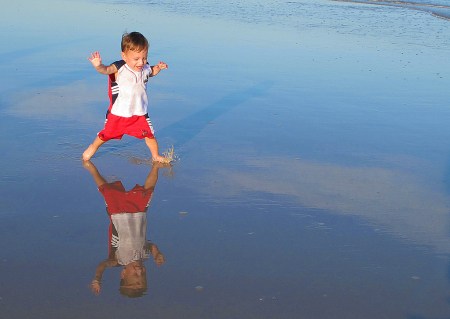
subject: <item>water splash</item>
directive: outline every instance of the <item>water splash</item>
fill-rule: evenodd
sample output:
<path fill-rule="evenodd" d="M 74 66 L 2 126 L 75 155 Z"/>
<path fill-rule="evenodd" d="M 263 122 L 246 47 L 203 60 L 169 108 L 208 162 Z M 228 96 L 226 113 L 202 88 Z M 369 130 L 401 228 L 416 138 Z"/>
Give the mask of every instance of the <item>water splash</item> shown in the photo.
<path fill-rule="evenodd" d="M 152 159 L 146 157 L 146 158 L 139 157 L 132 155 L 129 153 L 124 154 L 122 153 L 112 153 L 112 154 L 117 156 L 126 158 L 128 162 L 129 162 L 136 165 L 153 165 L 154 163 Z M 175 153 L 174 148 L 174 146 L 173 146 L 164 152 L 162 154 L 166 160 L 165 164 L 170 165 L 173 163 L 178 163 L 179 161 L 179 156 Z"/>
<path fill-rule="evenodd" d="M 174 152 L 174 146 L 173 146 L 166 151 L 162 153 L 162 154 L 168 162 L 174 163 L 175 162 L 179 162 L 179 158 Z"/>

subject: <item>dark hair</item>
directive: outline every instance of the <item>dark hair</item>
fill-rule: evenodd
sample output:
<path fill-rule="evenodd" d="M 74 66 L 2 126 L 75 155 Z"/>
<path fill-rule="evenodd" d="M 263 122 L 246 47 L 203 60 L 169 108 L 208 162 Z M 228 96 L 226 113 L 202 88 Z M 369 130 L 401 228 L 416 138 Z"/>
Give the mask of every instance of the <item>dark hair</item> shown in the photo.
<path fill-rule="evenodd" d="M 120 290 L 119 291 L 122 296 L 132 298 L 139 298 L 144 296 L 145 295 L 146 295 L 147 288 L 137 288 L 139 289 L 127 288 L 122 287 L 118 289 Z"/>
<path fill-rule="evenodd" d="M 140 288 L 136 288 L 124 287 L 125 283 L 125 282 L 122 278 L 120 281 L 120 286 L 119 291 L 122 296 L 132 298 L 139 298 L 145 295 L 146 295 L 147 289 L 147 287 Z"/>
<path fill-rule="evenodd" d="M 122 37 L 121 48 L 122 52 L 125 52 L 129 50 L 137 52 L 139 52 L 143 50 L 147 50 L 149 46 L 149 44 L 147 40 L 142 34 L 138 32 L 134 32 L 128 33 L 125 32 Z"/>

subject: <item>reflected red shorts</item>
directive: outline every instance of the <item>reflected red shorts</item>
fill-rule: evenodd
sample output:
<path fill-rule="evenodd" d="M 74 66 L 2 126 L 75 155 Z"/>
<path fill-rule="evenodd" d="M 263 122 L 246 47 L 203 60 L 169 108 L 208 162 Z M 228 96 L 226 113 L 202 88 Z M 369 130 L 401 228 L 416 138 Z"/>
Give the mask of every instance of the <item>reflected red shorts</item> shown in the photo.
<path fill-rule="evenodd" d="M 107 141 L 111 139 L 121 139 L 124 134 L 136 137 L 137 138 L 142 139 L 146 137 L 150 138 L 154 138 L 154 131 L 150 119 L 147 114 L 142 116 L 123 117 L 119 116 L 109 113 L 107 116 L 104 129 L 98 133 L 98 137 L 103 141 Z"/>

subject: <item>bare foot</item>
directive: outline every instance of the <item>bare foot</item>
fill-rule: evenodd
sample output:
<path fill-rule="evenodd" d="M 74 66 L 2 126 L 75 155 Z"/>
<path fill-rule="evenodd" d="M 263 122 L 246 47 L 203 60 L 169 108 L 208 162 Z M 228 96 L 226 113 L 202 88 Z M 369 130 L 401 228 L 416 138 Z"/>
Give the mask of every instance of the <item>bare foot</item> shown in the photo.
<path fill-rule="evenodd" d="M 92 144 L 84 151 L 83 156 L 83 160 L 86 161 L 90 160 L 90 158 L 94 155 L 97 150 Z"/>
<path fill-rule="evenodd" d="M 92 173 L 96 168 L 94 164 L 89 160 L 85 160 L 84 162 L 83 160 L 83 167 Z"/>
<path fill-rule="evenodd" d="M 159 155 L 156 156 L 152 158 L 154 159 L 151 159 L 155 162 L 165 163 L 169 163 L 170 161 L 171 160 L 163 156 Z"/>
<path fill-rule="evenodd" d="M 161 168 L 165 168 L 171 166 L 170 162 L 167 162 L 163 163 L 165 162 L 152 161 L 152 168 L 156 168 L 160 169 Z"/>

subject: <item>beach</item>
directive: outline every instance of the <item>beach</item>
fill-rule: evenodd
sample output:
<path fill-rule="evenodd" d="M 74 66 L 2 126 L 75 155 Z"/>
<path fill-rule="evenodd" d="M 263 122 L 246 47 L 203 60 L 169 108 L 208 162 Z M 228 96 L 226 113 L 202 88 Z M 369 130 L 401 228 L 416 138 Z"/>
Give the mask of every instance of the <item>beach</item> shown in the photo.
<path fill-rule="evenodd" d="M 272 1 L 206 2 L 200 0 L 171 2 L 147 1 L 5 1 L 0 17 L 2 45 L 0 53 L 4 75 L 1 80 L 0 123 L 2 137 L 0 216 L 0 318 L 119 318 L 137 316 L 160 318 L 382 318 L 428 319 L 449 317 L 449 261 L 450 137 L 449 78 L 450 22 L 426 11 L 408 7 L 324 0 L 285 2 Z M 144 262 L 148 287 L 141 298 L 129 298 L 118 293 L 122 267 L 109 267 L 104 271 L 98 296 L 89 287 L 100 264 L 108 259 L 110 220 L 104 198 L 96 185 L 95 170 L 109 183 L 120 182 L 127 191 L 147 182 L 153 167 L 146 143 L 131 137 L 105 143 L 91 160 L 93 166 L 82 165 L 81 155 L 102 128 L 109 103 L 107 77 L 96 72 L 86 57 L 99 50 L 105 65 L 120 59 L 120 38 L 125 31 L 140 31 L 150 42 L 148 60 L 151 66 L 163 60 L 169 68 L 148 81 L 149 111 L 161 152 L 174 148 L 176 163 L 158 169 L 158 177 L 147 213 L 146 239 L 157 246 L 166 260 L 159 268 L 151 257 Z"/>

